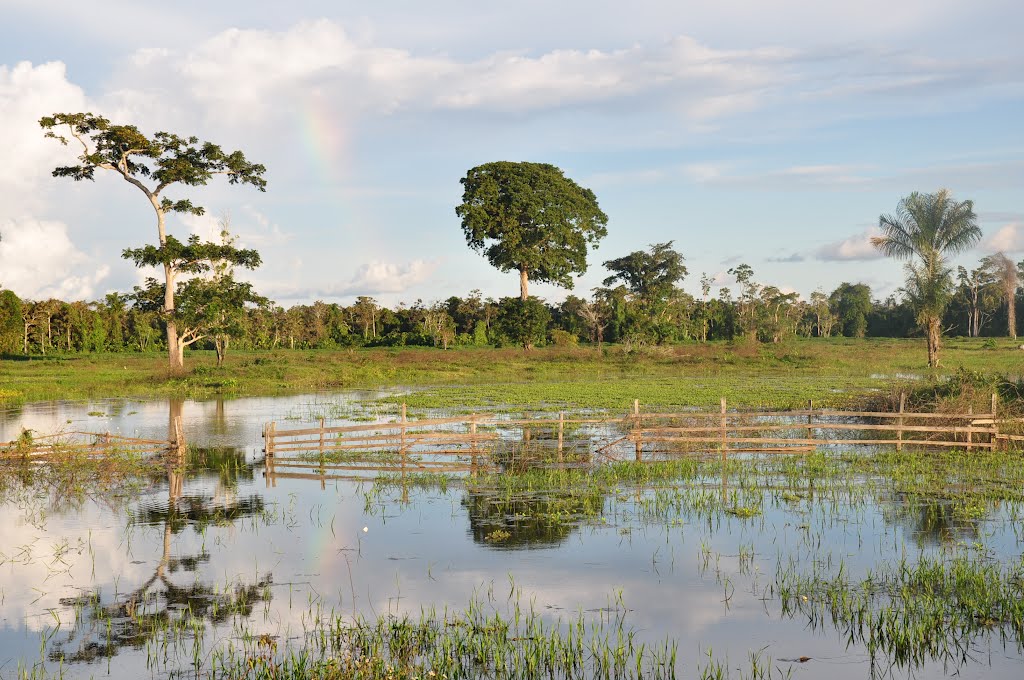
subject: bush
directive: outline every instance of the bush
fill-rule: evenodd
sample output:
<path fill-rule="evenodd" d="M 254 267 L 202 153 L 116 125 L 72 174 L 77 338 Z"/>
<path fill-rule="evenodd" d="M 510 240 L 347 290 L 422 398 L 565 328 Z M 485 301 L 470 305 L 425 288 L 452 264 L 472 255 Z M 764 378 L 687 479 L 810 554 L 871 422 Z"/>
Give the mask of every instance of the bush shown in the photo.
<path fill-rule="evenodd" d="M 578 345 L 579 339 L 577 335 L 560 329 L 555 329 L 551 331 L 550 336 L 551 344 L 557 347 L 574 347 Z"/>

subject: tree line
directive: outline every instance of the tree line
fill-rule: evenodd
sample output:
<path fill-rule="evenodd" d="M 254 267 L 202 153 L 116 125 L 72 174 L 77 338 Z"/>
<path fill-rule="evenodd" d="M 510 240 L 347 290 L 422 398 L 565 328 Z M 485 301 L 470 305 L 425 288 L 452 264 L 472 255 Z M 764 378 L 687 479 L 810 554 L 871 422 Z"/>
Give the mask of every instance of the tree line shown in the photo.
<path fill-rule="evenodd" d="M 535 297 L 490 299 L 477 291 L 428 304 L 421 300 L 388 308 L 367 295 L 348 305 L 318 301 L 286 308 L 254 295 L 246 301 L 228 300 L 205 310 L 194 289 L 178 295 L 182 322 L 202 337 L 191 347 L 216 350 L 221 361 L 229 348 L 253 350 L 419 346 L 447 348 L 473 346 L 527 346 L 617 343 L 632 346 L 745 339 L 771 343 L 794 337 L 909 337 L 922 334 L 914 304 L 905 293 L 877 300 L 865 283 L 842 283 L 830 292 L 818 291 L 806 299 L 757 280 L 751 267 L 741 264 L 730 270 L 737 283 L 712 295 L 709 276 L 701 276 L 701 295 L 690 295 L 669 278 L 684 271 L 681 255 L 668 242 L 604 263 L 616 272 L 586 298 L 570 294 L 561 303 L 548 303 Z M 92 352 L 167 352 L 162 314 L 149 287 L 143 285 L 130 294 L 110 293 L 95 301 L 23 300 L 10 290 L 0 290 L 0 353 L 10 356 Z M 972 269 L 960 268 L 954 292 L 940 322 L 946 335 L 989 337 L 1012 335 L 1011 317 L 1024 302 L 1024 291 L 1018 286 L 1024 262 L 1012 264 L 1013 287 L 1008 287 L 1006 256 L 988 256 Z"/>
<path fill-rule="evenodd" d="M 906 284 L 898 294 L 879 302 L 864 283 L 843 283 L 830 293 L 814 292 L 808 300 L 757 279 L 751 266 L 742 263 L 728 271 L 736 285 L 711 296 L 713 281 L 704 273 L 697 298 L 679 287 L 688 274 L 684 257 L 671 240 L 603 262 L 610 274 L 588 299 L 571 294 L 559 305 L 529 295 L 529 281 L 547 282 L 572 290 L 573 276 L 587 272 L 587 255 L 607 234 L 608 217 L 601 211 L 596 196 L 551 164 L 498 161 L 474 167 L 462 178 L 463 200 L 455 209 L 468 245 L 499 270 L 519 273 L 519 296 L 493 300 L 476 292 L 427 305 L 421 301 L 388 309 L 367 295 L 346 306 L 320 301 L 287 309 L 276 305 L 233 276 L 236 267 L 252 269 L 260 265 L 259 252 L 237 247 L 225 218 L 217 243 L 191 236 L 184 243 L 168 232 L 167 217 L 172 214 L 204 215 L 204 209 L 187 198 L 169 199 L 167 190 L 206 186 L 215 176 L 265 192 L 265 166 L 248 161 L 241 151 L 226 152 L 215 144 L 166 132 L 146 136 L 133 125 L 117 124 L 90 113 L 57 113 L 39 120 L 45 136 L 76 148 L 76 164 L 54 168 L 53 177 L 93 181 L 99 169 L 121 179 L 145 196 L 154 211 L 158 242 L 121 252 L 138 266 L 162 269 L 162 279 L 151 278 L 128 294 L 110 293 L 101 301 L 22 300 L 0 286 L 0 353 L 166 351 L 171 371 L 183 369 L 185 347 L 213 347 L 221 364 L 230 346 L 255 349 L 422 345 L 446 348 L 461 345 L 563 345 L 612 342 L 637 345 L 741 339 L 775 343 L 794 336 L 902 337 L 921 332 L 927 340 L 929 366 L 937 364 L 942 334 L 987 335 L 1001 328 L 1015 338 L 1022 266 L 999 253 L 986 257 L 974 269 L 958 268 L 955 280 L 948 259 L 976 244 L 981 236 L 971 201 L 955 201 L 946 189 L 933 194 L 914 193 L 901 200 L 894 215 L 879 216 L 880 235 L 871 241 L 883 254 L 905 262 Z"/>

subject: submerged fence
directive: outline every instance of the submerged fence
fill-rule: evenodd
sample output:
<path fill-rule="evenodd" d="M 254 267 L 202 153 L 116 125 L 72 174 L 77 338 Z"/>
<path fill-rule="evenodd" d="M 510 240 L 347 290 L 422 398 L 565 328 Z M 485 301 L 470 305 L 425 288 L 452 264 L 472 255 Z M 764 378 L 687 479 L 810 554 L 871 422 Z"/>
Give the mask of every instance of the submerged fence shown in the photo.
<path fill-rule="evenodd" d="M 69 455 L 104 456 L 114 453 L 122 454 L 127 453 L 140 456 L 150 456 L 170 454 L 182 455 L 186 445 L 181 416 L 175 416 L 170 423 L 169 439 L 163 440 L 123 436 L 106 432 L 66 431 L 53 434 L 39 434 L 27 429 L 18 439 L 7 442 L 0 442 L 0 461 L 44 461 Z"/>
<path fill-rule="evenodd" d="M 996 398 L 993 394 L 989 413 L 943 413 L 906 411 L 903 397 L 897 411 L 851 411 L 812 408 L 784 411 L 730 410 L 724 397 L 716 411 L 685 410 L 671 413 L 642 410 L 637 399 L 629 412 L 617 417 L 556 417 L 515 419 L 487 413 L 409 421 L 404 403 L 396 421 L 330 426 L 322 419 L 317 427 L 279 430 L 275 421 L 264 426 L 267 485 L 273 485 L 278 478 L 360 479 L 375 473 L 408 473 L 425 472 L 463 473 L 523 466 L 587 466 L 596 459 L 650 462 L 680 455 L 726 455 L 753 453 L 808 453 L 820 447 L 862 445 L 924 448 L 949 447 L 992 450 L 1024 440 L 1024 436 L 1000 433 L 1000 423 L 1020 423 L 996 417 Z"/>

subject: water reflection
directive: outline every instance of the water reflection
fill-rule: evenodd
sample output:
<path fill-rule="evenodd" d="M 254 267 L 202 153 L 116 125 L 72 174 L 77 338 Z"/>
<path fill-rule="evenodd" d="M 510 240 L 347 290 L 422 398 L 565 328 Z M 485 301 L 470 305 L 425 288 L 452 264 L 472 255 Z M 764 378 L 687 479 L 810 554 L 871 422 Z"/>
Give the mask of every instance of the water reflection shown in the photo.
<path fill-rule="evenodd" d="M 980 538 L 980 525 L 995 509 L 978 505 L 968 505 L 948 500 L 926 499 L 906 494 L 894 493 L 890 497 L 882 499 L 882 516 L 887 523 L 899 527 L 916 541 L 919 546 L 937 546 L 967 542 L 972 543 Z"/>
<path fill-rule="evenodd" d="M 271 408 L 247 413 L 235 402 L 165 403 L 106 410 L 155 438 L 171 438 L 178 415 L 190 447 L 145 474 L 133 495 L 114 498 L 95 493 L 71 506 L 54 490 L 45 511 L 25 520 L 24 499 L 56 484 L 57 475 L 27 467 L 0 482 L 22 492 L 0 496 L 0 510 L 16 515 L 19 534 L 4 532 L 0 553 L 15 554 L 13 543 L 34 545 L 33 560 L 0 570 L 0 671 L 41 653 L 52 667 L 119 656 L 111 676 L 181 676 L 191 665 L 191 641 L 202 641 L 205 660 L 213 642 L 273 635 L 280 646 L 300 643 L 325 611 L 379 615 L 465 605 L 474 591 L 499 600 L 513 588 L 553 617 L 580 610 L 600 616 L 612 591 L 620 591 L 644 642 L 669 635 L 681 640 L 680 664 L 689 670 L 713 645 L 717 659 L 728 655 L 734 666 L 764 646 L 774 658 L 816 657 L 797 672 L 841 678 L 866 678 L 872 673 L 863 643 L 848 643 L 829 616 L 813 630 L 804 615 L 782 618 L 772 594 L 777 567 L 792 555 L 794 572 L 824 565 L 860 576 L 917 542 L 923 552 L 942 553 L 954 542 L 981 542 L 1001 560 L 1020 556 L 1019 522 L 1002 522 L 1009 506 L 989 504 L 982 509 L 880 491 L 888 486 L 842 485 L 824 475 L 794 476 L 794 486 L 763 491 L 763 479 L 727 465 L 728 479 L 711 467 L 686 482 L 586 484 L 585 489 L 501 494 L 473 483 L 406 485 L 385 488 L 321 477 L 311 480 L 281 477 L 279 488 L 264 488 L 259 431 Z M 90 573 L 86 551 L 73 575 L 49 577 L 51 545 L 92 532 L 100 554 Z M 1003 658 L 944 669 L 934 659 L 921 661 L 920 678 L 967 670 L 1017 678 L 1021 664 L 1010 643 Z M 185 641 L 159 671 L 148 669 L 149 653 L 175 637 Z M 542 462 L 550 462 L 552 446 L 537 432 L 521 451 L 543 450 Z M 96 674 L 84 664 L 67 672 L 69 676 Z M 981 649 L 988 639 L 972 634 L 970 640 Z M 35 586 L 52 594 L 36 602 Z M 66 623 L 52 626 L 51 610 Z"/>
<path fill-rule="evenodd" d="M 217 625 L 236 617 L 248 618 L 257 603 L 270 602 L 272 577 L 269 573 L 254 581 L 236 580 L 222 585 L 207 581 L 202 566 L 210 563 L 211 555 L 205 548 L 190 554 L 172 554 L 173 536 L 189 528 L 201 535 L 208 526 L 235 522 L 263 512 L 264 499 L 256 494 L 239 497 L 233 492 L 241 479 L 253 480 L 253 466 L 244 463 L 244 454 L 238 450 L 216 449 L 175 450 L 165 460 L 166 500 L 147 500 L 130 512 L 132 524 L 159 528 L 162 534 L 161 553 L 151 576 L 130 591 L 105 599 L 102 588 L 94 587 L 77 596 L 60 598 L 60 605 L 75 611 L 75 622 L 66 635 L 54 636 L 47 652 L 49 661 L 63 665 L 114 657 L 123 648 L 141 650 L 160 635 L 175 639 L 192 639 L 197 645 L 207 624 Z M 217 480 L 218 492 L 210 495 L 184 492 L 186 479 L 212 478 Z M 173 432 L 180 418 L 172 407 L 168 425 Z"/>
<path fill-rule="evenodd" d="M 462 497 L 461 504 L 466 510 L 469 523 L 469 533 L 475 543 L 498 549 L 544 548 L 558 546 L 576 529 L 584 518 L 598 518 L 604 513 L 606 496 L 599 492 L 549 492 L 537 495 L 498 495 L 493 492 L 468 491 Z"/>

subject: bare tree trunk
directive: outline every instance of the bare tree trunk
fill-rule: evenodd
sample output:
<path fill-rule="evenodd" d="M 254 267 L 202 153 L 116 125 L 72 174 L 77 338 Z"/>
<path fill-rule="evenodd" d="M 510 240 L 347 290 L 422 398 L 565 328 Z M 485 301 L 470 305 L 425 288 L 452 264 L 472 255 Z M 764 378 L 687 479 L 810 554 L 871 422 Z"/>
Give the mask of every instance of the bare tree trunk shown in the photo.
<path fill-rule="evenodd" d="M 216 364 L 218 368 L 223 366 L 227 347 L 226 346 L 226 337 L 218 335 L 214 339 L 214 343 L 217 360 Z"/>
<path fill-rule="evenodd" d="M 170 368 L 172 372 L 179 372 L 183 370 L 184 365 L 183 358 L 183 354 L 185 346 L 177 335 L 176 328 L 173 324 L 168 324 L 168 329 L 169 333 L 168 338 L 174 337 L 174 344 L 173 353 L 170 353 Z"/>
<path fill-rule="evenodd" d="M 166 333 L 168 346 L 169 368 L 172 372 L 179 372 L 183 370 L 183 347 L 178 336 L 175 322 L 169 319 L 166 324 Z"/>
<path fill-rule="evenodd" d="M 1011 292 L 1008 298 L 1008 329 L 1010 337 L 1015 340 L 1017 339 L 1016 323 L 1015 294 Z"/>
<path fill-rule="evenodd" d="M 527 300 L 528 296 L 528 273 L 525 266 L 520 266 L 520 296 L 523 301 Z"/>

